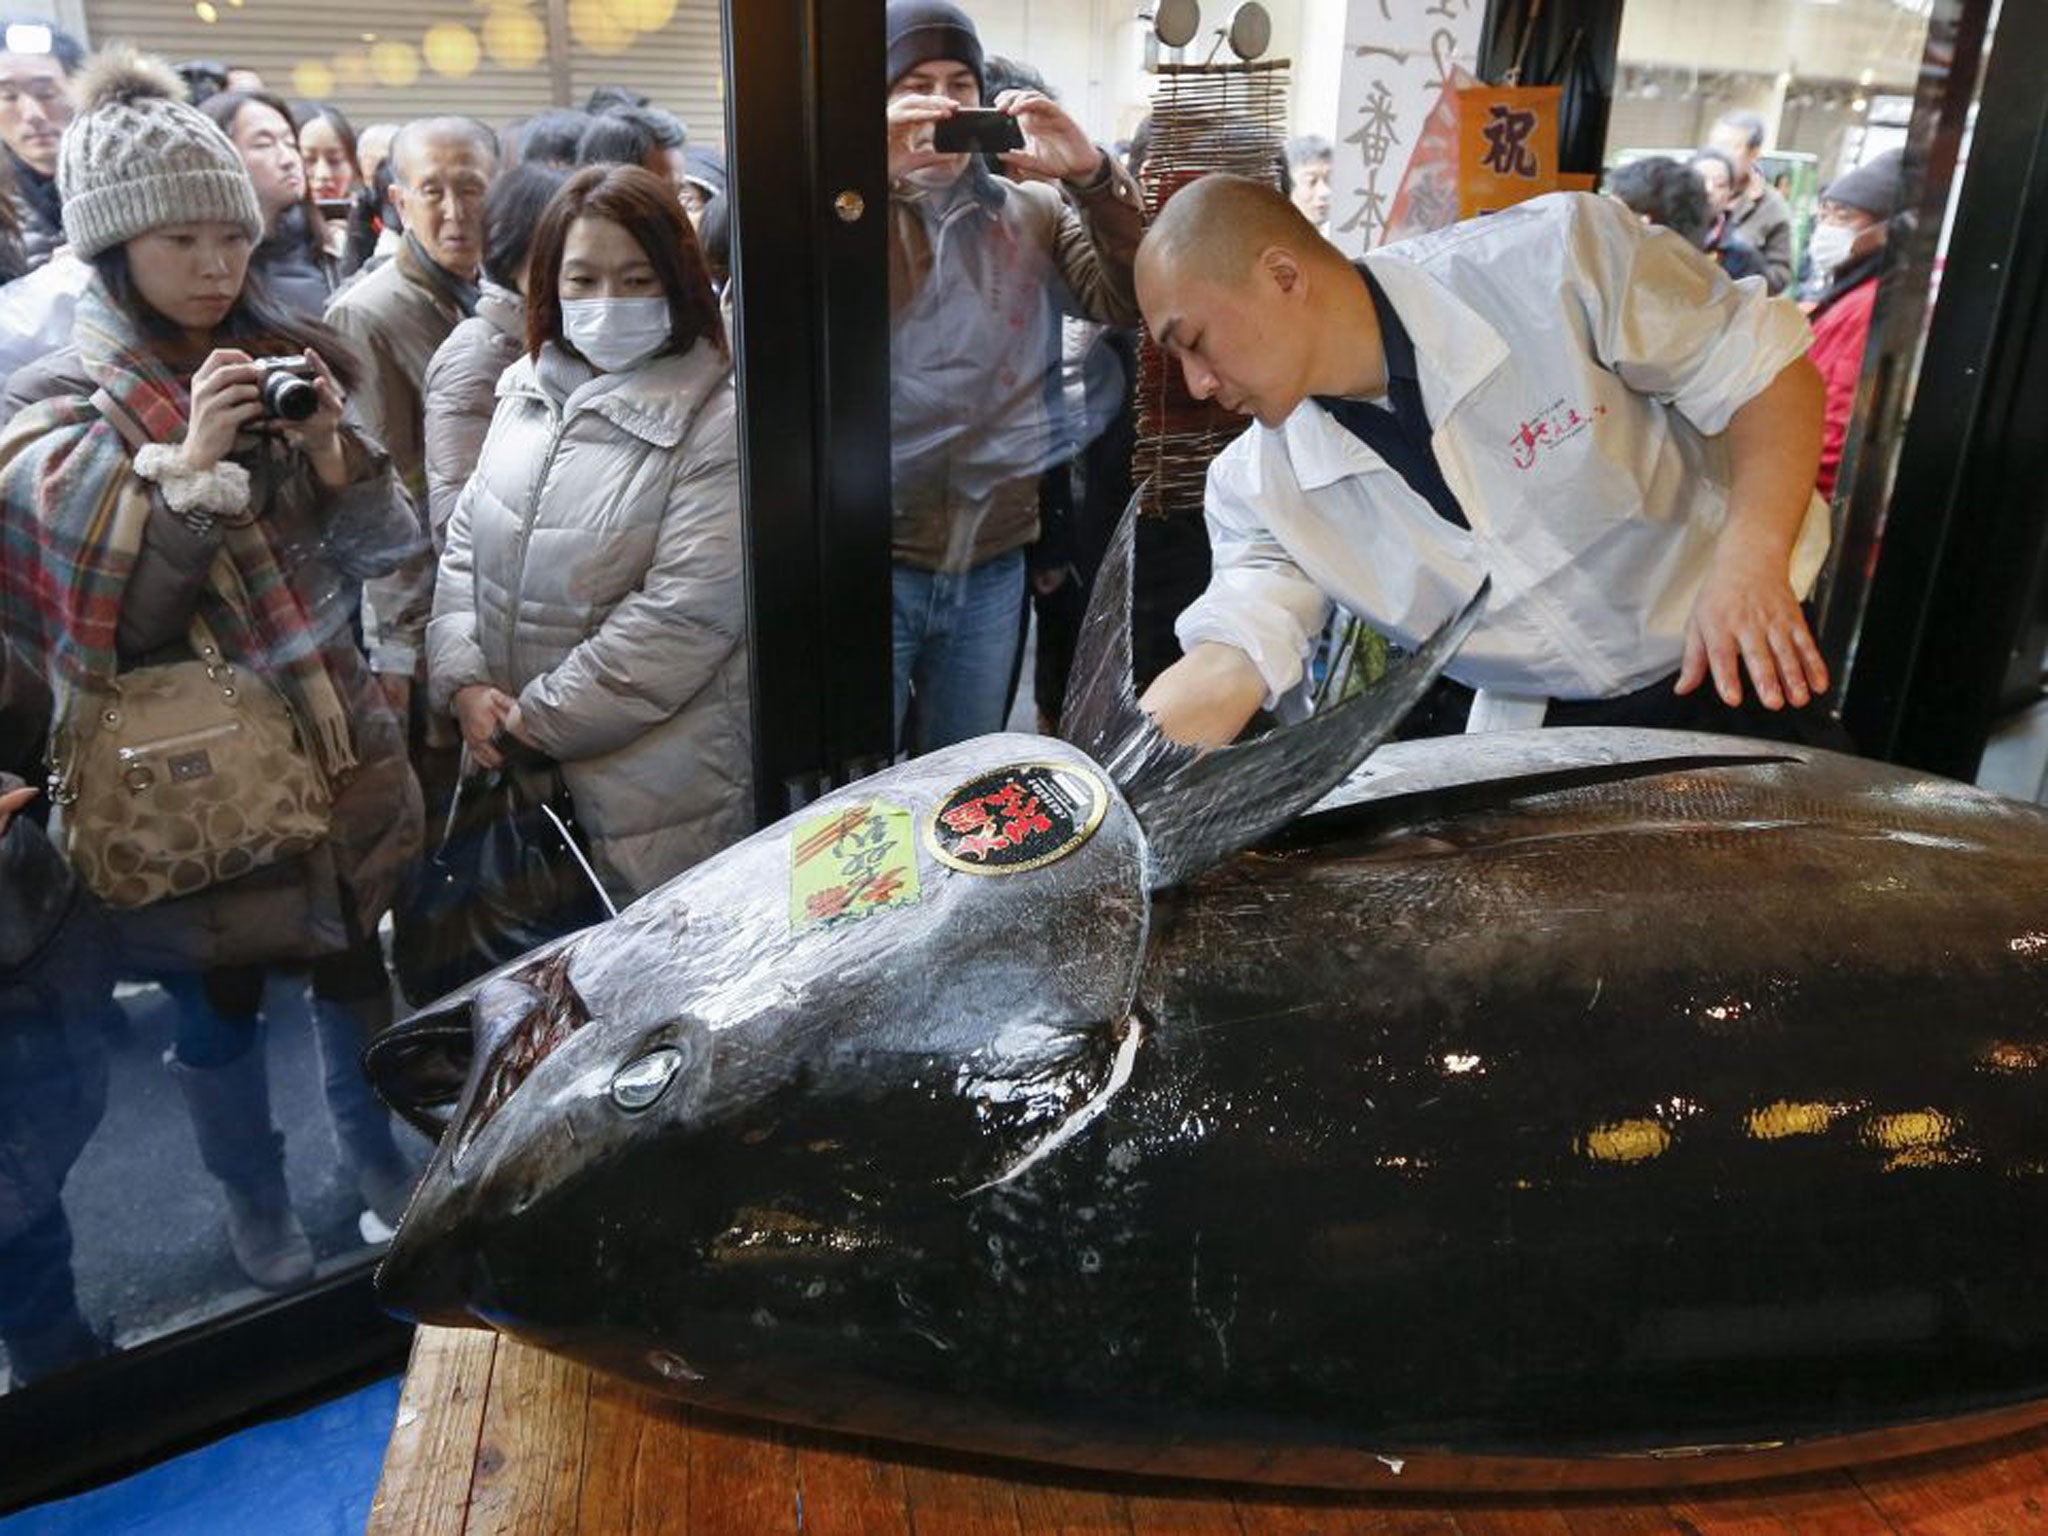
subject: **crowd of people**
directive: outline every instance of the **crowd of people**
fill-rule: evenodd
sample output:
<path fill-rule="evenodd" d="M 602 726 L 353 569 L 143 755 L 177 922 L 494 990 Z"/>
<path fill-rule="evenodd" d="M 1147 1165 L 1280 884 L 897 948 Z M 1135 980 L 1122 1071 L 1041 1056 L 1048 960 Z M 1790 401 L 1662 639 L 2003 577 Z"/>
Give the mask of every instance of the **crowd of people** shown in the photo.
<path fill-rule="evenodd" d="M 1685 161 L 1651 155 L 1619 165 L 1607 175 L 1606 188 L 1646 222 L 1667 228 L 1709 254 L 1731 278 L 1762 277 L 1769 294 L 1795 292 L 1816 333 L 1812 355 L 1825 383 L 1824 439 L 1817 487 L 1825 497 L 1835 489 L 1887 244 L 1893 228 L 1910 218 L 1905 199 L 1902 150 L 1885 150 L 1833 180 L 1822 190 L 1817 218 L 1807 239 L 1801 271 L 1795 273 L 1792 215 L 1781 189 L 1764 177 L 1760 166 L 1765 126 L 1753 113 L 1733 113 L 1716 122 L 1708 143 Z"/>
<path fill-rule="evenodd" d="M 457 115 L 355 129 L 333 105 L 284 101 L 246 72 L 162 63 L 115 44 L 89 59 L 57 29 L 19 23 L 0 52 L 0 125 L 11 192 L 0 204 L 0 261 L 17 295 L 0 448 L 6 579 L 0 589 L 0 803 L 6 932 L 0 977 L 0 1332 L 18 1385 L 107 1346 L 76 1306 L 62 1181 L 103 1110 L 114 982 L 154 980 L 175 1004 L 166 1064 L 222 1201 L 228 1250 L 249 1282 L 277 1290 L 312 1279 L 317 1257 L 288 1188 L 263 1039 L 265 987 L 282 971 L 307 992 L 333 1137 L 373 1238 L 399 1221 L 417 1173 L 364 1075 L 361 1053 L 395 1012 L 389 925 L 403 926 L 436 823 L 482 775 L 547 777 L 572 796 L 580 853 L 611 901 L 632 900 L 749 830 L 752 756 L 733 372 L 719 285 L 696 231 L 724 196 L 721 161 L 689 146 L 681 122 L 626 90 L 498 129 Z"/>
<path fill-rule="evenodd" d="M 748 832 L 753 758 L 724 167 L 673 116 L 622 88 L 497 128 L 454 114 L 366 126 L 203 60 L 173 69 L 113 45 L 91 60 L 57 29 L 21 24 L 0 53 L 0 135 L 13 188 L 0 203 L 0 520 L 0 1049 L 0 1331 L 19 1384 L 106 1347 L 74 1298 L 62 1181 L 104 1106 L 103 1024 L 117 977 L 158 980 L 177 1003 L 167 1063 L 223 1201 L 229 1250 L 251 1282 L 280 1289 L 310 1278 L 316 1256 L 292 1205 L 264 1062 L 262 998 L 279 970 L 309 986 L 333 1133 L 374 1231 L 398 1221 L 415 1174 L 361 1073 L 362 1045 L 388 1024 L 417 872 L 477 782 L 530 779 L 564 795 L 593 878 L 623 905 Z M 1016 689 L 1028 605 L 1038 614 L 1040 724 L 1054 729 L 1086 584 L 1129 495 L 1139 337 L 1149 332 L 1192 394 L 1252 419 L 1211 471 L 1206 519 L 1140 528 L 1136 652 L 1147 705 L 1169 736 L 1213 746 L 1297 694 L 1335 603 L 1412 647 L 1491 577 L 1488 613 L 1411 730 L 1590 721 L 1816 733 L 1827 679 L 1800 607 L 1827 541 L 1814 484 L 1824 408 L 1805 323 L 1775 293 L 1791 276 L 1783 204 L 1754 186 L 1757 133 L 1676 169 L 1627 167 L 1612 189 L 1674 240 L 1601 198 L 1557 197 L 1354 263 L 1327 244 L 1331 146 L 1293 141 L 1267 184 L 1214 176 L 1181 191 L 1147 231 L 1142 130 L 1126 152 L 1099 146 L 1027 68 L 985 56 L 971 19 L 945 0 L 890 0 L 886 105 L 893 488 L 892 659 L 898 747 L 920 753 L 1003 727 Z M 1899 187 L 1867 166 L 1832 186 L 1823 215 L 1840 282 L 1867 275 Z"/>

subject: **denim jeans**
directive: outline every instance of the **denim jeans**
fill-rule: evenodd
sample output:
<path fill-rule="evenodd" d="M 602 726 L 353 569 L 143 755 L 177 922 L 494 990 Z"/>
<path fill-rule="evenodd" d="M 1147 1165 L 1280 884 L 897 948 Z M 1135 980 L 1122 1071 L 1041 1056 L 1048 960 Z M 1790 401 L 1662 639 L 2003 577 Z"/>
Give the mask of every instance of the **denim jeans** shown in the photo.
<path fill-rule="evenodd" d="M 892 579 L 894 716 L 897 741 L 902 743 L 906 710 L 914 687 L 917 702 L 914 740 L 906 744 L 915 755 L 1004 728 L 1025 598 L 1024 555 L 1020 548 L 960 572 L 932 572 L 896 563 Z"/>

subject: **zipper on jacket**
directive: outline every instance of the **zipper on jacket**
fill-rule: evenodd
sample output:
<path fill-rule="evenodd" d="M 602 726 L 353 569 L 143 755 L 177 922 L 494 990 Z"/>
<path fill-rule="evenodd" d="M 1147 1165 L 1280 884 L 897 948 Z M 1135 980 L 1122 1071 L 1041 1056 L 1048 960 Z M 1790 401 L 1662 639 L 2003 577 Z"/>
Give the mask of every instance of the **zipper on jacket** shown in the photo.
<path fill-rule="evenodd" d="M 502 676 L 512 685 L 505 690 L 516 697 L 522 687 L 514 682 L 513 639 L 517 626 L 517 617 L 522 609 L 528 550 L 542 495 L 566 431 L 568 416 L 557 413 L 554 418 L 547 451 L 539 471 L 530 486 L 522 512 L 520 532 L 516 550 L 516 572 L 505 632 Z"/>

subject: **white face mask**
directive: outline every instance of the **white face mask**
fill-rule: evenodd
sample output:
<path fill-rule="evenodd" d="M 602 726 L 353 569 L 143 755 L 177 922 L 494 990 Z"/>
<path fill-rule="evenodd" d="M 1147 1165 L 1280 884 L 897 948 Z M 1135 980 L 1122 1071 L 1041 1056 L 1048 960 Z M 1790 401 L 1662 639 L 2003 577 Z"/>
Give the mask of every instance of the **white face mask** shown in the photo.
<path fill-rule="evenodd" d="M 1808 247 L 1814 271 L 1824 276 L 1831 275 L 1848 257 L 1859 232 L 1844 225 L 1818 223 L 1809 238 Z"/>
<path fill-rule="evenodd" d="M 596 368 L 605 372 L 624 372 L 665 346 L 671 335 L 671 310 L 667 297 L 610 299 L 565 299 L 560 302 L 564 340 Z"/>

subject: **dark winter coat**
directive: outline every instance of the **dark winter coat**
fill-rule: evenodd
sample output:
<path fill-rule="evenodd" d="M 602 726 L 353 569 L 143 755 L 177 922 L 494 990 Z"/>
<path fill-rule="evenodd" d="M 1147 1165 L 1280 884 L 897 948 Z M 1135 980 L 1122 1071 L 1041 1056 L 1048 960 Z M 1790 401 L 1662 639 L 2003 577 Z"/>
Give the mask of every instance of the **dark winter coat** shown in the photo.
<path fill-rule="evenodd" d="M 380 447 L 350 427 L 343 430 L 352 478 L 339 490 L 323 486 L 303 455 L 245 436 L 232 457 L 250 471 L 254 494 L 289 582 L 322 634 L 321 653 L 349 715 L 358 767 L 335 791 L 332 836 L 312 854 L 186 898 L 121 912 L 117 918 L 128 965 L 139 970 L 212 965 L 277 951 L 279 926 L 304 923 L 307 951 L 338 950 L 375 931 L 422 847 L 421 795 L 408 762 L 403 730 L 370 674 L 353 632 L 362 581 L 387 571 L 420 549 L 415 515 Z M 219 528 L 198 535 L 155 496 L 142 550 L 123 592 L 117 644 L 124 667 L 184 656 L 192 616 L 222 543 Z M 40 398 L 89 397 L 96 386 L 74 351 L 66 349 L 36 373 Z"/>

